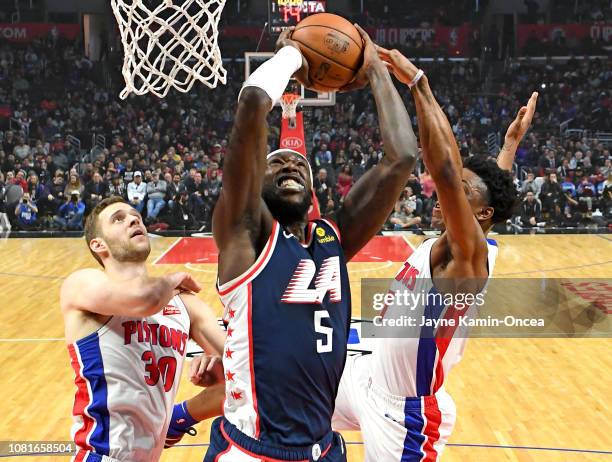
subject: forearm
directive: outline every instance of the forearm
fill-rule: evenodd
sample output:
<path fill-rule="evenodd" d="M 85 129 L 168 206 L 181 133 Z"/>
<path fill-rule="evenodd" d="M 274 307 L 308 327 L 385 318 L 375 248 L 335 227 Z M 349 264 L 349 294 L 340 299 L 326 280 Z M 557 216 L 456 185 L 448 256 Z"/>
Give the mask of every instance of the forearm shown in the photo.
<path fill-rule="evenodd" d="M 171 300 L 174 295 L 175 289 L 179 286 L 181 279 L 177 272 L 166 276 L 152 278 L 147 276 L 138 278 L 127 282 L 113 283 L 107 287 L 107 293 L 110 295 L 109 306 L 123 306 L 132 316 L 148 316 L 157 312 L 161 309 Z"/>
<path fill-rule="evenodd" d="M 381 62 L 380 65 L 374 65 L 368 72 L 371 88 L 376 102 L 380 128 L 385 150 L 384 160 L 394 162 L 399 161 L 410 169 L 414 167 L 418 151 L 417 140 L 405 105 L 395 87 L 388 71 Z"/>
<path fill-rule="evenodd" d="M 425 74 L 411 90 L 414 98 L 417 112 L 420 141 L 423 152 L 423 160 L 436 185 L 442 184 L 441 180 L 448 184 L 452 180 L 459 181 L 462 164 L 456 141 L 449 122 L 434 96 L 429 85 Z"/>
<path fill-rule="evenodd" d="M 509 171 L 511 171 L 513 167 L 517 148 L 518 148 L 518 144 L 511 143 L 509 142 L 505 142 L 499 153 L 497 157 L 497 163 L 500 168 Z"/>
<path fill-rule="evenodd" d="M 202 421 L 223 414 L 223 403 L 225 396 L 225 384 L 223 383 L 206 388 L 197 395 L 186 401 L 187 412 L 197 421 Z"/>

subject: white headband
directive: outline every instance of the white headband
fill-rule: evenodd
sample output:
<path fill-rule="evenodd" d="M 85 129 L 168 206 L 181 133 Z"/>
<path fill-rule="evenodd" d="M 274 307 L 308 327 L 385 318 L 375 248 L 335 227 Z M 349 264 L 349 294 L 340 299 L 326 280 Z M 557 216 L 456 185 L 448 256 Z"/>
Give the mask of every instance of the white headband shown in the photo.
<path fill-rule="evenodd" d="M 294 154 L 298 155 L 306 160 L 306 163 L 308 167 L 310 175 L 310 177 L 311 189 L 313 186 L 313 174 L 311 166 L 306 157 L 301 153 L 292 149 L 284 148 L 283 148 L 275 150 L 267 155 L 267 160 L 274 156 L 283 152 L 290 152 Z"/>

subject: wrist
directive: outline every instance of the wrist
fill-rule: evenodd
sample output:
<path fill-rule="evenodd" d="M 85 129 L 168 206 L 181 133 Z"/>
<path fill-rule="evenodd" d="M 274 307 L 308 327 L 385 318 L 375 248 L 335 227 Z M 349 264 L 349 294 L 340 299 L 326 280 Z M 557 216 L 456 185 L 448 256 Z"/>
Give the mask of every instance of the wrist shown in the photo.
<path fill-rule="evenodd" d="M 384 77 L 388 73 L 385 66 L 382 61 L 378 60 L 369 65 L 365 70 L 365 73 L 369 80 L 373 80 L 372 79 Z"/>

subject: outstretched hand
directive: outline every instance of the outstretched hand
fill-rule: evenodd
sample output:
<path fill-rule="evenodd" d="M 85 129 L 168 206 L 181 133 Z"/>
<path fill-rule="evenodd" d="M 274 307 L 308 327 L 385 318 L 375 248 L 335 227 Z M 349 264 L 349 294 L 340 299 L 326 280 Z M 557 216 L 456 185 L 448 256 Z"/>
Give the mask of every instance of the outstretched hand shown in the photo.
<path fill-rule="evenodd" d="M 414 79 L 419 69 L 412 62 L 396 49 L 390 50 L 380 46 L 377 46 L 377 52 L 379 57 L 387 66 L 399 81 L 407 85 Z"/>
<path fill-rule="evenodd" d="M 518 112 L 516 117 L 509 127 L 505 135 L 505 144 L 514 145 L 518 145 L 530 126 L 535 112 L 538 95 L 538 92 L 533 92 L 526 106 L 522 106 Z"/>
<path fill-rule="evenodd" d="M 286 46 L 291 46 L 298 49 L 301 54 L 301 49 L 299 43 L 291 39 L 294 27 L 291 27 L 284 30 L 280 35 L 276 43 L 275 52 L 278 52 L 282 48 Z M 292 76 L 297 80 L 306 88 L 310 88 L 313 86 L 309 76 L 309 64 L 302 53 L 302 67 Z"/>
<path fill-rule="evenodd" d="M 207 386 L 211 386 L 217 383 L 223 383 L 224 379 L 224 372 L 221 358 L 214 356 L 203 355 L 195 357 L 191 362 L 190 369 L 190 381 L 195 385 L 206 387 Z"/>
<path fill-rule="evenodd" d="M 377 52 L 376 46 L 366 31 L 357 24 L 354 24 L 361 36 L 364 47 L 363 52 L 363 62 L 354 79 L 350 83 L 339 89 L 340 92 L 346 92 L 363 88 L 368 84 L 369 80 L 368 73 L 372 68 L 374 66 L 378 64 L 382 64 Z"/>

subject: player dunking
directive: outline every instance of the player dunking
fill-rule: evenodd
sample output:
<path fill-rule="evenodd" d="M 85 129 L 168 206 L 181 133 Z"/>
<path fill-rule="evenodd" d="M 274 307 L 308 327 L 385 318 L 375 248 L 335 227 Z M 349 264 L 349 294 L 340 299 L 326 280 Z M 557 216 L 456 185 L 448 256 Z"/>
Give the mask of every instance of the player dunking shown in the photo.
<path fill-rule="evenodd" d="M 210 309 L 192 293 L 200 291 L 200 286 L 186 273 L 175 273 L 159 278 L 148 277 L 145 263 L 150 251 L 150 243 L 139 213 L 121 198 L 112 197 L 102 201 L 92 211 L 86 222 L 85 235 L 89 249 L 103 269 L 83 269 L 70 274 L 61 287 L 60 303 L 65 325 L 65 335 L 77 386 L 73 410 L 74 425 L 71 433 L 79 451 L 73 459 L 78 462 L 102 461 L 149 462 L 158 460 L 163 448 L 173 403 L 180 379 L 188 338 L 192 337 L 205 351 L 220 355 L 225 337 Z M 218 407 L 209 415 L 199 414 L 204 418 L 217 414 Z"/>
<path fill-rule="evenodd" d="M 211 445 L 205 457 L 206 462 L 277 460 L 281 461 L 302 460 L 342 461 L 347 458 L 341 438 L 331 431 L 331 421 L 337 389 L 345 361 L 351 307 L 349 283 L 346 264 L 383 225 L 414 166 L 417 150 L 408 115 L 385 67 L 371 43 L 366 47 L 364 63 L 357 81 L 369 81 L 378 107 L 385 152 L 383 159 L 357 182 L 334 217 L 308 222 L 307 215 L 311 199 L 312 175 L 307 160 L 294 151 L 282 150 L 267 154 L 267 115 L 284 90 L 291 76 L 296 72 L 307 86 L 308 66 L 286 32 L 279 41 L 279 51 L 248 78 L 241 92 L 224 167 L 224 186 L 214 212 L 213 233 L 219 249 L 218 290 L 225 309 L 224 318 L 227 323 L 227 338 L 223 358 L 226 377 L 226 396 L 224 416 L 214 421 L 211 431 Z"/>
<path fill-rule="evenodd" d="M 400 53 L 379 48 L 379 53 L 398 79 L 410 87 L 416 104 L 423 159 L 435 183 L 439 201 L 434 211 L 434 218 L 440 217 L 446 229 L 439 238 L 426 241 L 414 251 L 395 278 L 390 290 L 411 291 L 423 294 L 480 293 L 492 273 L 498 249 L 494 241 L 485 238 L 492 225 L 510 218 L 517 198 L 510 174 L 491 161 L 473 157 L 462 163 L 450 124 L 431 92 L 426 76 Z M 432 332 L 424 329 L 414 335 L 407 334 L 378 339 L 372 355 L 352 358 L 347 363 L 340 386 L 333 423 L 335 429 L 361 429 L 365 444 L 366 462 L 383 461 L 437 461 L 455 424 L 455 404 L 443 387 L 444 380 L 453 366 L 460 360 L 466 339 L 465 332 L 460 335 L 451 330 Z M 411 307 L 413 316 L 437 319 L 455 317 L 461 311 L 453 306 L 429 303 Z M 523 115 L 527 126 L 535 109 L 535 93 L 528 106 L 520 111 L 516 129 L 520 132 L 524 128 Z M 390 305 L 384 312 L 384 317 L 396 317 L 406 313 L 406 306 Z M 510 154 L 502 153 L 501 163 L 507 166 Z"/>

